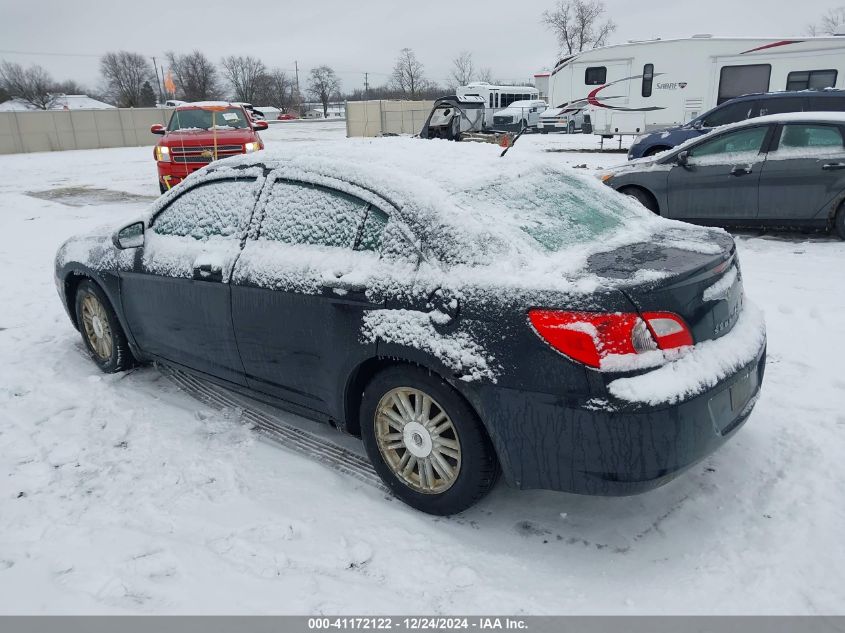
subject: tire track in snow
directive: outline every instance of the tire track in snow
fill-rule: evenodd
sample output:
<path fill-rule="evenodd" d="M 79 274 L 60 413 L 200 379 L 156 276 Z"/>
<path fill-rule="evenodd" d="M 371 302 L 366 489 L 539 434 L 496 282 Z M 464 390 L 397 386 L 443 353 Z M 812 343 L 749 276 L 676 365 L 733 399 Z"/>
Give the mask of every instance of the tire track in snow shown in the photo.
<path fill-rule="evenodd" d="M 238 410 L 241 420 L 267 440 L 319 462 L 335 470 L 372 486 L 384 492 L 389 492 L 367 459 L 354 452 L 317 435 L 299 428 L 286 422 L 278 416 L 273 416 L 251 405 L 248 399 L 216 385 L 211 384 L 175 368 L 156 364 L 158 370 L 181 390 L 207 406 L 219 411 L 230 409 Z"/>

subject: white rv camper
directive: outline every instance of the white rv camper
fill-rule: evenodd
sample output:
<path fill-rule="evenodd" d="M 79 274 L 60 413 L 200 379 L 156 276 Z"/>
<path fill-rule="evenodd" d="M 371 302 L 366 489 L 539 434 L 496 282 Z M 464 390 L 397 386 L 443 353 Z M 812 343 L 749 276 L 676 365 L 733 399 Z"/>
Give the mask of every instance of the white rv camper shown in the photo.
<path fill-rule="evenodd" d="M 486 105 L 485 119 L 488 125 L 492 124 L 495 111 L 507 108 L 511 103 L 518 101 L 536 100 L 540 99 L 539 89 L 529 86 L 509 86 L 493 85 L 486 82 L 474 82 L 465 86 L 457 87 L 455 96 L 462 97 L 482 97 Z"/>
<path fill-rule="evenodd" d="M 845 88 L 845 37 L 769 38 L 726 38 L 700 35 L 685 39 L 644 41 L 605 47 L 572 55 L 560 60 L 552 71 L 550 93 L 550 108 L 586 104 L 590 115 L 593 133 L 604 136 L 642 133 L 685 123 L 715 106 L 740 95 L 763 92 L 832 87 Z"/>

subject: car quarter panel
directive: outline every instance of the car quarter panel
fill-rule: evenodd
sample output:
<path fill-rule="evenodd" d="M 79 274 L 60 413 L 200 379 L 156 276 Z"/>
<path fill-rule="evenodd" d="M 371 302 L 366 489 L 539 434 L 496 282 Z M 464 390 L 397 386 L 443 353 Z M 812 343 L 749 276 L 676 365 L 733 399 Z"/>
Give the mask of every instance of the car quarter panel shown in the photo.
<path fill-rule="evenodd" d="M 712 389 L 680 403 L 662 407 L 615 408 L 612 404 L 598 405 L 590 401 L 575 401 L 555 395 L 503 388 L 497 385 L 485 385 L 479 394 L 480 412 L 490 425 L 503 432 L 499 440 L 507 449 L 511 483 L 522 489 L 552 489 L 584 494 L 614 496 L 634 494 L 658 487 L 675 477 L 711 453 L 737 431 L 750 415 L 758 394 L 765 366 L 765 350 L 764 346 L 755 361 L 742 368 Z M 750 375 L 754 376 L 753 389 L 732 409 L 731 390 Z"/>

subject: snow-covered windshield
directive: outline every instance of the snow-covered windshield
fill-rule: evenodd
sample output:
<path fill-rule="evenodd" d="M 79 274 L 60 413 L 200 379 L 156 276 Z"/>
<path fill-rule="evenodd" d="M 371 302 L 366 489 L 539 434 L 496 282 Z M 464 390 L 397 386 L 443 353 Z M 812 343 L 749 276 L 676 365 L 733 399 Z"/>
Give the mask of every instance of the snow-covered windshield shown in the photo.
<path fill-rule="evenodd" d="M 615 194 L 596 188 L 581 178 L 575 178 L 551 169 L 540 169 L 533 173 L 458 193 L 455 200 L 459 206 L 467 208 L 490 208 L 491 216 L 528 237 L 534 245 L 547 252 L 559 252 L 568 246 L 596 241 L 619 227 L 636 213 Z"/>
<path fill-rule="evenodd" d="M 191 130 L 228 129 L 248 129 L 249 124 L 242 109 L 238 108 L 191 108 L 189 109 L 178 109 L 173 113 L 168 127 L 168 131 L 182 130 L 187 131 Z"/>

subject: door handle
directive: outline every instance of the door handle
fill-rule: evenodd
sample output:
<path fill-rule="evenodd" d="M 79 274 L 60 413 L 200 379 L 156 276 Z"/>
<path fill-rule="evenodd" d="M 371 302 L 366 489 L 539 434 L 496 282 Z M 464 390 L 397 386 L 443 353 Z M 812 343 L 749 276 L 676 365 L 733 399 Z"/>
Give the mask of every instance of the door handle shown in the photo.
<path fill-rule="evenodd" d="M 840 170 L 845 169 L 845 163 L 830 163 L 823 165 L 822 169 L 830 171 L 835 170 Z"/>
<path fill-rule="evenodd" d="M 750 175 L 753 171 L 750 166 L 744 167 L 734 166 L 731 171 L 729 175 L 736 176 Z"/>
<path fill-rule="evenodd" d="M 206 281 L 222 281 L 222 267 L 208 263 L 201 264 L 194 267 L 194 279 Z"/>
<path fill-rule="evenodd" d="M 338 280 L 336 281 L 329 281 L 322 284 L 323 288 L 333 291 L 339 291 L 351 293 L 364 293 L 366 290 L 366 284 L 349 283 Z"/>

